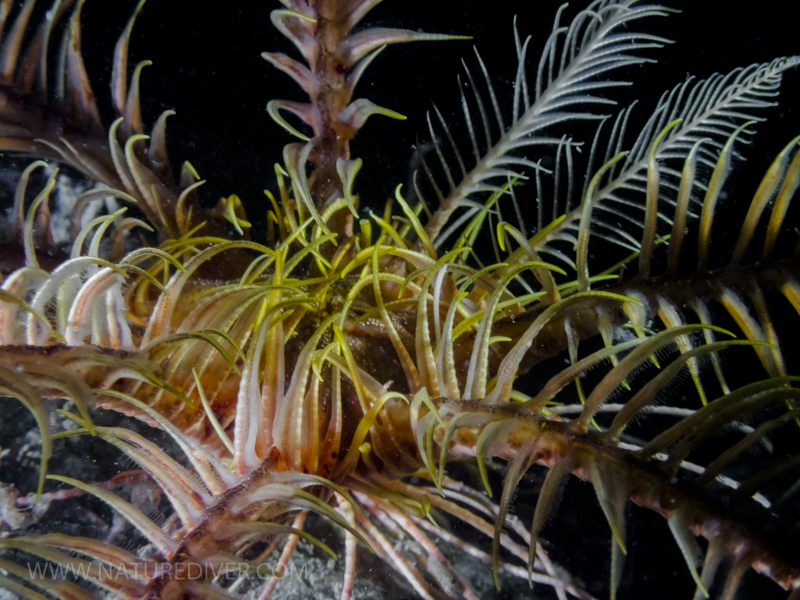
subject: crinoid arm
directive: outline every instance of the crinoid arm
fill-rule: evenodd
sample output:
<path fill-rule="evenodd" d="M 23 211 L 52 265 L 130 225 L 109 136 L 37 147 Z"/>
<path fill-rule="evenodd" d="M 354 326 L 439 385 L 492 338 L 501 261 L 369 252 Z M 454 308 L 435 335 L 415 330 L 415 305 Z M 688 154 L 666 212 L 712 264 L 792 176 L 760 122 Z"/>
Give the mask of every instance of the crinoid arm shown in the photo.
<path fill-rule="evenodd" d="M 309 102 L 273 100 L 266 110 L 283 130 L 302 140 L 286 146 L 266 199 L 267 229 L 256 233 L 237 195 L 205 209 L 191 165 L 174 175 L 164 145 L 165 112 L 145 138 L 138 83 L 144 62 L 128 73 L 128 50 L 141 1 L 116 45 L 111 86 L 115 122 L 103 125 L 81 56 L 81 2 L 57 2 L 38 28 L 29 28 L 34 2 L 1 2 L 0 148 L 38 157 L 20 176 L 11 213 L 11 239 L 20 258 L 0 283 L 0 393 L 31 414 L 40 440 L 36 465 L 17 465 L 31 477 L 0 487 L 0 587 L 24 598 L 157 600 L 267 598 L 299 578 L 290 560 L 302 550 L 315 565 L 337 558 L 342 575 L 324 584 L 343 600 L 354 597 L 366 555 L 397 573 L 402 598 L 487 599 L 497 589 L 559 598 L 626 597 L 643 579 L 639 519 L 653 517 L 672 540 L 681 566 L 677 584 L 688 596 L 732 598 L 750 579 L 797 597 L 800 587 L 798 535 L 800 376 L 790 328 L 800 317 L 800 268 L 792 204 L 800 179 L 800 146 L 796 137 L 778 154 L 749 203 L 737 203 L 734 172 L 746 168 L 747 145 L 774 103 L 781 81 L 800 61 L 792 56 L 679 85 L 665 92 L 649 117 L 639 122 L 632 107 L 609 116 L 626 67 L 643 66 L 667 40 L 639 29 L 670 9 L 634 0 L 595 0 L 567 22 L 568 8 L 559 10 L 534 71 L 530 42 L 515 35 L 518 63 L 507 115 L 482 59 L 461 84 L 464 142 L 437 108 L 427 126 L 433 139 L 411 191 L 399 186 L 382 210 L 362 211 L 358 172 L 366 167 L 349 148 L 369 115 L 400 116 L 353 94 L 363 73 L 386 44 L 451 37 L 360 25 L 377 0 L 283 0 L 270 19 L 301 56 L 265 52 L 265 59 L 300 85 Z M 50 203 L 59 175 L 51 161 L 79 170 L 101 185 L 76 203 L 70 249 L 53 260 Z M 559 536 L 553 518 L 577 495 L 580 520 L 599 531 L 608 565 L 600 581 L 588 582 L 563 558 L 573 546 L 595 556 L 599 544 L 583 529 Z M 75 473 L 64 459 L 89 448 L 126 466 Z M 133 205 L 83 220 L 86 205 L 108 194 Z M 720 215 L 738 206 L 741 217 L 734 236 L 721 236 Z M 138 248 L 124 245 L 132 229 L 151 229 Z M 489 579 L 474 577 L 468 559 L 479 563 Z"/>
<path fill-rule="evenodd" d="M 1 150 L 49 159 L 70 166 L 100 185 L 104 191 L 90 192 L 76 203 L 73 216 L 72 239 L 80 228 L 82 212 L 90 202 L 110 195 L 135 206 L 162 237 L 177 238 L 204 222 L 206 232 L 216 235 L 224 233 L 226 226 L 224 205 L 214 210 L 203 209 L 197 191 L 199 177 L 190 163 L 185 162 L 176 178 L 166 148 L 166 125 L 174 111 L 164 111 L 146 133 L 142 117 L 140 83 L 142 71 L 153 63 L 143 60 L 129 73 L 128 53 L 133 25 L 145 2 L 139 2 L 118 41 L 113 55 L 111 101 L 116 118 L 108 127 L 102 124 L 96 98 L 83 61 L 81 17 L 84 1 L 64 0 L 57 3 L 41 17 L 41 23 L 35 28 L 29 24 L 39 12 L 33 1 L 16 8 L 8 1 L 2 15 L 2 72 L 0 76 L 0 94 L 3 100 L 0 143 Z"/>

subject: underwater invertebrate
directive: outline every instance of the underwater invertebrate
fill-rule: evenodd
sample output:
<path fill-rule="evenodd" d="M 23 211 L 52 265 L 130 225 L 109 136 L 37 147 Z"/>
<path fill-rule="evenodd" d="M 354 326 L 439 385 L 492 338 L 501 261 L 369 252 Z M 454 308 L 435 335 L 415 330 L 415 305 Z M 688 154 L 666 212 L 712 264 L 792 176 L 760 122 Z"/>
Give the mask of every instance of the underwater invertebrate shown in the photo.
<path fill-rule="evenodd" d="M 377 214 L 359 206 L 359 161 L 348 145 L 370 115 L 399 116 L 355 95 L 358 80 L 385 44 L 438 37 L 384 28 L 355 28 L 377 2 L 285 0 L 271 20 L 303 57 L 267 52 L 265 59 L 296 81 L 309 100 L 272 100 L 267 111 L 298 141 L 287 145 L 267 199 L 264 234 L 252 233 L 240 198 L 228 194 L 212 210 L 201 201 L 198 173 L 187 163 L 176 180 L 165 149 L 166 111 L 145 134 L 139 95 L 142 62 L 128 76 L 127 57 L 133 18 L 115 47 L 112 83 L 113 124 L 104 127 L 81 57 L 81 3 L 59 2 L 26 38 L 32 1 L 5 12 L 0 147 L 68 164 L 106 187 L 86 192 L 72 209 L 69 252 L 51 261 L 49 196 L 59 180 L 49 163 L 37 161 L 23 171 L 15 196 L 11 236 L 22 260 L 4 273 L 0 317 L 2 393 L 18 400 L 35 416 L 43 440 L 37 493 L 12 499 L 6 520 L 24 522 L 21 507 L 91 496 L 110 506 L 140 542 L 137 553 L 85 535 L 12 527 L 0 537 L 2 585 L 25 597 L 93 597 L 86 583 L 123 598 L 234 598 L 248 586 L 267 598 L 278 581 L 256 577 L 278 546 L 284 562 L 302 539 L 326 553 L 332 549 L 303 529 L 312 512 L 344 531 L 342 598 L 351 596 L 359 543 L 393 566 L 419 597 L 478 597 L 473 585 L 443 554 L 438 541 L 460 545 L 501 572 L 549 586 L 558 597 L 589 595 L 557 572 L 538 539 L 569 474 L 590 482 L 612 531 L 610 594 L 615 595 L 623 574 L 627 500 L 665 516 L 701 595 L 711 588 L 720 560 L 734 559 L 720 593 L 729 598 L 750 566 L 796 594 L 800 571 L 788 524 L 796 525 L 797 447 L 791 436 L 798 412 L 791 348 L 775 328 L 774 303 L 796 312 L 800 295 L 789 204 L 798 182 L 796 139 L 779 155 L 750 204 L 729 257 L 722 257 L 715 225 L 730 169 L 796 56 L 682 84 L 667 92 L 637 132 L 628 109 L 605 119 L 620 69 L 640 65 L 666 41 L 641 27 L 670 10 L 634 0 L 599 0 L 568 18 L 560 9 L 535 71 L 528 71 L 530 41 L 517 37 L 518 67 L 506 115 L 483 63 L 464 72 L 461 90 L 465 141 L 435 109 L 417 177 Z M 117 478 L 89 482 L 48 469 L 53 446 L 89 436 L 114 447 L 137 467 Z M 550 468 L 524 522 L 510 515 L 512 495 L 533 465 Z M 140 487 L 152 489 L 169 515 L 160 524 L 123 491 Z M 87 204 L 110 195 L 130 204 L 139 217 L 123 216 L 122 209 L 82 221 Z M 168 442 L 125 424 L 98 422 L 97 408 L 113 409 L 166 433 Z M 736 352 L 761 365 L 746 375 L 726 372 L 723 358 Z M 687 372 L 697 392 L 663 400 L 658 394 Z M 60 409 L 62 431 L 52 431 L 50 400 L 69 397 L 75 409 Z M 757 452 L 770 468 L 747 472 L 739 463 L 745 451 Z M 139 247 L 124 247 L 129 230 L 152 228 Z M 450 478 L 468 458 L 476 462 L 478 477 Z M 446 519 L 458 520 L 479 535 L 465 542 Z M 698 572 L 696 535 L 707 540 L 705 563 Z M 509 467 L 500 479 L 486 468 L 495 458 Z M 22 564 L 50 565 L 51 571 L 31 571 Z M 44 173 L 41 190 L 31 180 Z"/>

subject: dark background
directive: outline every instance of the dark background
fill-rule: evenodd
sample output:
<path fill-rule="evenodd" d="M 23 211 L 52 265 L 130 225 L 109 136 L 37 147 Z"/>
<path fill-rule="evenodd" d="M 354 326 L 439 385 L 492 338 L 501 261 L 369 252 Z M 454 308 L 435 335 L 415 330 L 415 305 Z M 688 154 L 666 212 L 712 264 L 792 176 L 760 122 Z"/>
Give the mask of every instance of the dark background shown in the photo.
<path fill-rule="evenodd" d="M 208 182 L 201 193 L 210 205 L 223 195 L 238 193 L 248 205 L 250 217 L 259 222 L 262 212 L 263 189 L 274 182 L 274 163 L 280 160 L 282 146 L 293 139 L 270 119 L 264 107 L 271 98 L 304 99 L 294 82 L 259 57 L 264 50 L 279 50 L 298 56 L 272 26 L 268 13 L 279 6 L 278 0 L 218 3 L 215 9 L 202 9 L 193 0 L 149 0 L 139 17 L 132 37 L 130 67 L 140 60 L 151 59 L 155 64 L 143 71 L 142 88 L 145 122 L 152 123 L 161 111 L 170 108 L 178 112 L 169 122 L 169 146 L 174 168 L 188 159 Z M 462 124 L 456 76 L 463 73 L 461 58 L 473 69 L 477 68 L 472 46 L 480 51 L 492 76 L 501 104 L 510 99 L 516 67 L 512 22 L 516 14 L 521 36 L 530 35 L 531 78 L 560 2 L 549 0 L 498 3 L 481 0 L 400 0 L 383 2 L 363 21 L 367 24 L 473 36 L 473 41 L 429 42 L 391 46 L 374 62 L 355 94 L 409 116 L 407 122 L 372 116 L 352 145 L 352 153 L 366 161 L 355 185 L 363 204 L 380 207 L 398 182 L 407 182 L 414 140 L 427 141 L 425 115 L 434 101 L 456 130 Z M 674 40 L 675 44 L 648 54 L 660 62 L 630 69 L 624 74 L 635 83 L 629 90 L 610 90 L 607 96 L 621 101 L 622 107 L 635 99 L 640 101 L 635 115 L 643 123 L 662 92 L 682 82 L 690 72 L 700 78 L 800 51 L 796 25 L 789 0 L 765 0 L 759 3 L 676 0 L 667 4 L 682 13 L 640 21 L 638 27 Z M 84 7 L 84 52 L 99 101 L 107 102 L 113 44 L 135 3 L 131 0 L 103 2 L 89 0 Z M 800 129 L 800 76 L 791 72 L 785 78 L 782 106 L 763 114 L 771 118 L 752 153 L 747 155 L 762 173 L 773 157 Z M 566 23 L 584 3 L 574 2 L 561 22 Z"/>

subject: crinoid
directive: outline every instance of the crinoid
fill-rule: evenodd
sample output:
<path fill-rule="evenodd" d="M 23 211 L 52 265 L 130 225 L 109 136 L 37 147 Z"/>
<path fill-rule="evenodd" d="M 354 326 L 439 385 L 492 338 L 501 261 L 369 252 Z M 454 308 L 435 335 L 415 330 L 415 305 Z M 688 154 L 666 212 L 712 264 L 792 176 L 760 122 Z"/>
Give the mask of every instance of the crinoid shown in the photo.
<path fill-rule="evenodd" d="M 369 165 L 349 145 L 370 115 L 401 116 L 356 95 L 356 84 L 387 44 L 452 37 L 359 25 L 379 0 L 283 0 L 270 19 L 295 48 L 262 56 L 303 90 L 304 100 L 270 100 L 267 113 L 291 136 L 260 203 L 230 194 L 211 204 L 191 163 L 174 168 L 165 149 L 169 110 L 146 124 L 139 85 L 145 61 L 129 69 L 128 51 L 140 1 L 114 50 L 109 124 L 95 100 L 81 53 L 83 1 L 58 0 L 45 14 L 30 0 L 0 2 L 0 149 L 38 159 L 20 170 L 11 209 L 0 290 L 0 387 L 7 413 L 33 415 L 19 430 L 39 464 L 5 426 L 0 503 L 0 588 L 27 599 L 263 599 L 307 573 L 286 570 L 294 551 L 304 545 L 313 559 L 336 557 L 342 574 L 325 582 L 327 596 L 358 596 L 359 557 L 374 556 L 396 573 L 397 597 L 480 598 L 523 581 L 522 595 L 640 597 L 646 573 L 654 597 L 732 597 L 751 582 L 773 593 L 800 595 L 798 365 L 790 334 L 800 311 L 800 251 L 791 200 L 800 184 L 800 138 L 787 139 L 749 202 L 731 192 L 752 136 L 776 100 L 782 77 L 800 63 L 800 57 L 781 58 L 667 88 L 648 119 L 614 106 L 625 82 L 668 41 L 646 31 L 673 11 L 634 0 L 596 0 L 582 10 L 559 9 L 538 55 L 531 40 L 514 33 L 518 63 L 511 86 L 497 87 L 480 57 L 464 62 L 457 119 L 435 107 L 428 118 L 429 141 L 417 146 L 415 175 L 383 205 L 380 191 L 362 188 Z M 653 528 L 670 533 L 681 568 L 644 550 Z M 488 587 L 453 556 L 470 557 L 495 579 Z M 593 572 L 568 559 L 582 550 L 601 566 Z M 90 181 L 78 198 L 64 173 Z M 105 465 L 86 465 L 88 452 Z"/>

